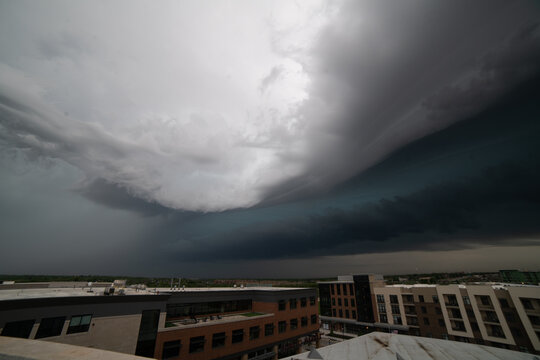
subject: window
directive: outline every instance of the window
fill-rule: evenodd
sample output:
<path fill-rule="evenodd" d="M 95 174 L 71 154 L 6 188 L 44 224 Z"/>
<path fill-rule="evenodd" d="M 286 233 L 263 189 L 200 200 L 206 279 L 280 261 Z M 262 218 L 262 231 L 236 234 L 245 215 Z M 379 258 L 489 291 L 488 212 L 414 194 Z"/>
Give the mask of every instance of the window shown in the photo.
<path fill-rule="evenodd" d="M 313 314 L 315 315 L 311 315 L 311 324 L 313 325 L 317 324 L 317 315 Z"/>
<path fill-rule="evenodd" d="M 384 295 L 382 294 L 378 294 L 376 295 L 377 299 L 378 304 L 379 303 L 383 303 L 385 302 Z"/>
<path fill-rule="evenodd" d="M 260 326 L 252 326 L 254 327 L 250 327 L 250 340 L 258 339 L 260 334 Z"/>
<path fill-rule="evenodd" d="M 349 284 L 349 293 L 351 296 L 354 295 L 353 284 L 351 284 L 353 283 Z"/>
<path fill-rule="evenodd" d="M 232 330 L 232 344 L 242 342 L 244 337 L 244 330 L 242 329 Z"/>
<path fill-rule="evenodd" d="M 286 304 L 285 300 L 279 300 L 278 305 L 278 309 L 279 311 L 283 311 L 286 310 Z"/>
<path fill-rule="evenodd" d="M 352 297 L 350 301 L 351 305 L 352 306 L 354 307 L 355 305 L 355 301 Z"/>
<path fill-rule="evenodd" d="M 400 309 L 399 305 L 391 305 L 391 309 L 393 314 L 400 314 Z"/>
<path fill-rule="evenodd" d="M 287 325 L 286 321 L 280 321 L 278 324 L 278 332 L 281 333 L 285 332 L 286 330 Z"/>
<path fill-rule="evenodd" d="M 172 341 L 164 342 L 163 344 L 162 359 L 167 359 L 171 358 L 178 357 L 180 353 L 181 344 L 181 340 L 174 340 L 176 341 Z"/>
<path fill-rule="evenodd" d="M 330 287 L 332 296 L 333 295 L 334 295 L 335 292 L 334 289 L 335 284 L 331 284 Z"/>
<path fill-rule="evenodd" d="M 348 304 L 348 300 L 346 297 L 344 300 L 344 306 L 348 307 L 350 305 Z"/>
<path fill-rule="evenodd" d="M 394 324 L 402 325 L 400 324 L 402 324 L 402 320 L 400 315 L 393 315 L 393 320 Z"/>
<path fill-rule="evenodd" d="M 56 317 L 52 318 L 46 318 L 41 320 L 40 325 L 37 332 L 35 337 L 36 339 L 55 336 L 61 335 L 64 324 L 66 317 Z"/>
<path fill-rule="evenodd" d="M 7 336 L 21 338 L 28 338 L 32 330 L 35 320 L 34 319 L 30 320 L 27 320 L 11 322 L 6 323 L 2 331 L 1 336 Z"/>
<path fill-rule="evenodd" d="M 508 302 L 507 299 L 503 298 L 499 298 L 499 301 L 502 308 L 508 308 L 510 307 Z"/>
<path fill-rule="evenodd" d="M 347 284 L 342 284 L 343 290 L 343 294 L 346 295 L 347 295 Z"/>
<path fill-rule="evenodd" d="M 212 348 L 217 348 L 225 346 L 226 334 L 225 332 L 222 332 L 218 333 L 214 333 L 212 339 Z"/>
<path fill-rule="evenodd" d="M 421 309 L 422 313 L 425 313 L 423 314 L 427 313 L 427 308 L 425 306 L 421 306 Z"/>
<path fill-rule="evenodd" d="M 337 295 L 341 295 L 341 284 L 336 284 L 337 291 Z"/>
<path fill-rule="evenodd" d="M 316 300 L 315 296 L 311 296 L 310 299 L 310 306 L 314 306 L 316 304 Z"/>
<path fill-rule="evenodd" d="M 435 310 L 436 314 L 440 314 L 438 315 L 442 314 L 441 308 L 439 307 L 435 307 Z"/>
<path fill-rule="evenodd" d="M 67 332 L 67 334 L 75 333 L 84 332 L 88 331 L 92 317 L 92 316 L 93 315 L 89 314 L 88 315 L 84 315 L 72 316 Z"/>
<path fill-rule="evenodd" d="M 265 324 L 265 336 L 270 336 L 274 334 L 274 324 L 272 323 L 268 323 L 270 324 Z"/>
<path fill-rule="evenodd" d="M 424 325 L 430 325 L 429 318 L 424 317 L 423 319 Z"/>
<path fill-rule="evenodd" d="M 510 322 L 515 322 L 516 320 L 516 318 L 513 313 L 507 312 L 505 312 L 504 315 L 507 321 Z"/>
<path fill-rule="evenodd" d="M 336 314 L 336 309 L 332 309 L 333 318 L 334 317 L 338 316 Z"/>
<path fill-rule="evenodd" d="M 349 315 L 349 310 L 345 310 L 345 317 L 347 318 L 351 317 Z"/>
<path fill-rule="evenodd" d="M 295 298 L 293 298 L 289 300 L 290 309 L 293 310 L 291 309 L 296 309 L 297 307 L 297 299 Z"/>
<path fill-rule="evenodd" d="M 306 307 L 307 305 L 307 299 L 304 297 L 303 297 L 300 299 L 301 307 Z"/>
<path fill-rule="evenodd" d="M 479 296 L 480 300 L 482 304 L 482 305 L 486 306 L 490 306 L 491 304 L 491 300 L 490 302 L 489 296 Z"/>
<path fill-rule="evenodd" d="M 341 298 L 338 298 L 338 306 L 342 306 L 342 302 Z"/>
<path fill-rule="evenodd" d="M 204 350 L 205 338 L 204 336 L 198 336 L 196 337 L 191 337 L 190 340 L 189 353 L 192 353 L 201 352 Z"/>
<path fill-rule="evenodd" d="M 390 295 L 390 303 L 394 304 L 398 304 L 398 299 L 397 295 Z"/>
<path fill-rule="evenodd" d="M 425 302 L 424 297 L 423 295 L 419 295 L 419 302 Z"/>
<path fill-rule="evenodd" d="M 534 309 L 534 308 L 530 299 L 522 298 L 520 298 L 520 299 L 522 303 L 524 308 L 527 309 L 531 310 Z"/>
<path fill-rule="evenodd" d="M 381 324 L 382 323 L 386 323 L 388 322 L 387 315 L 385 314 L 380 314 L 379 316 Z"/>
<path fill-rule="evenodd" d="M 298 319 L 291 319 L 290 322 L 290 329 L 293 330 L 294 330 L 298 328 Z"/>
<path fill-rule="evenodd" d="M 540 325 L 540 318 L 539 316 L 529 315 L 528 316 L 530 321 L 532 325 L 535 325 L 535 327 L 539 325 Z"/>
<path fill-rule="evenodd" d="M 336 304 L 335 298 L 332 298 L 332 305 L 335 306 Z"/>
<path fill-rule="evenodd" d="M 437 295 L 433 295 L 432 298 L 432 299 L 434 303 L 438 303 L 439 301 L 438 297 Z"/>
<path fill-rule="evenodd" d="M 475 322 L 471 322 L 470 325 L 471 325 L 471 329 L 474 331 L 479 331 L 479 328 L 477 323 Z"/>
<path fill-rule="evenodd" d="M 342 318 L 343 316 L 343 310 L 341 309 L 339 309 L 339 317 Z"/>
<path fill-rule="evenodd" d="M 438 321 L 440 327 L 445 327 L 445 323 L 444 320 L 439 318 Z"/>
<path fill-rule="evenodd" d="M 471 304 L 470 300 L 468 296 L 464 296 L 462 297 L 463 299 L 464 304 L 469 305 Z"/>
<path fill-rule="evenodd" d="M 308 318 L 306 317 L 302 317 L 301 320 L 301 327 L 306 327 L 308 324 Z"/>
<path fill-rule="evenodd" d="M 386 313 L 386 308 L 384 303 L 382 304 L 377 304 L 378 308 L 378 312 L 381 313 Z"/>
<path fill-rule="evenodd" d="M 356 319 L 356 311 L 354 310 L 352 310 L 352 318 L 355 319 Z"/>

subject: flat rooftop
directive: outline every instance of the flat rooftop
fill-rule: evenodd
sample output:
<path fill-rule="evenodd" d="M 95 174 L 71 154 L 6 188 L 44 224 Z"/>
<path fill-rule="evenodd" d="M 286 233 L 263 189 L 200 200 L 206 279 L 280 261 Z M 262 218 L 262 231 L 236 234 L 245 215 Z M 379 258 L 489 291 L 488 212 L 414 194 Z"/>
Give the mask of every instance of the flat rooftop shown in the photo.
<path fill-rule="evenodd" d="M 249 313 L 226 315 L 218 317 L 214 316 L 197 316 L 197 323 L 190 319 L 167 321 L 165 329 L 160 329 L 160 331 L 168 331 L 173 330 L 193 328 L 197 328 L 207 326 L 212 326 L 218 324 L 233 323 L 252 320 L 267 317 L 271 317 L 274 313 L 261 313 L 247 312 Z"/>
<path fill-rule="evenodd" d="M 45 298 L 68 297 L 79 297 L 83 296 L 87 297 L 100 296 L 105 296 L 104 293 L 105 288 L 92 287 L 91 292 L 89 287 L 83 288 L 40 288 L 18 289 L 4 289 L 0 290 L 0 301 L 11 300 Z M 145 295 L 152 296 L 156 294 L 153 291 L 145 290 L 137 290 L 129 288 L 124 288 L 125 295 Z M 120 295 L 108 295 L 111 296 L 122 296 Z"/>
<path fill-rule="evenodd" d="M 156 292 L 163 293 L 191 292 L 209 292 L 232 291 L 267 291 L 272 292 L 281 291 L 304 290 L 310 289 L 311 288 L 275 287 L 265 287 L 263 286 L 257 287 L 211 287 L 189 288 L 175 288 L 171 290 L 171 288 L 149 288 L 147 290 L 154 292 L 154 289 Z"/>

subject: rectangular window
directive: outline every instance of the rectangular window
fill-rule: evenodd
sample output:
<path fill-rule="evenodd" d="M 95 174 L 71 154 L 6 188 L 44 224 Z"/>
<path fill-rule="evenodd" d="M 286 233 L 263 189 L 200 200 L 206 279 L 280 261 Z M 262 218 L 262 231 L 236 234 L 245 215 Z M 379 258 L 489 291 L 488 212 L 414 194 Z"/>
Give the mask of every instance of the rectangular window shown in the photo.
<path fill-rule="evenodd" d="M 432 298 L 432 299 L 434 303 L 438 303 L 439 301 L 438 297 L 437 295 L 433 295 Z"/>
<path fill-rule="evenodd" d="M 232 330 L 232 344 L 242 342 L 244 337 L 244 330 L 242 329 Z"/>
<path fill-rule="evenodd" d="M 507 299 L 503 298 L 499 298 L 499 301 L 502 308 L 508 308 L 510 307 L 508 302 Z"/>
<path fill-rule="evenodd" d="M 91 322 L 92 316 L 91 314 L 88 314 L 84 315 L 72 316 L 69 326 L 67 330 L 67 334 L 75 333 L 84 332 L 88 331 Z"/>
<path fill-rule="evenodd" d="M 311 324 L 313 325 L 317 324 L 317 315 L 313 314 L 315 315 L 311 315 Z"/>
<path fill-rule="evenodd" d="M 338 298 L 338 306 L 342 306 L 342 302 L 341 298 Z"/>
<path fill-rule="evenodd" d="M 391 304 L 391 310 L 393 314 L 400 314 L 400 309 L 399 305 L 397 305 L 393 304 L 392 306 Z"/>
<path fill-rule="evenodd" d="M 52 318 L 47 318 L 41 319 L 40 325 L 36 334 L 35 339 L 56 336 L 61 335 L 62 331 L 66 317 L 56 317 Z"/>
<path fill-rule="evenodd" d="M 225 332 L 221 332 L 219 333 L 214 333 L 212 337 L 212 348 L 217 348 L 225 346 L 226 337 L 226 333 Z"/>
<path fill-rule="evenodd" d="M 314 306 L 316 303 L 316 298 L 315 296 L 311 296 L 310 299 L 310 306 Z"/>
<path fill-rule="evenodd" d="M 379 303 L 383 303 L 385 302 L 384 295 L 382 294 L 378 294 L 376 295 L 377 299 L 378 304 Z"/>
<path fill-rule="evenodd" d="M 398 304 L 398 296 L 396 295 L 390 295 L 390 303 L 393 304 Z"/>
<path fill-rule="evenodd" d="M 387 315 L 385 314 L 380 314 L 379 316 L 381 324 L 382 323 L 388 323 Z"/>
<path fill-rule="evenodd" d="M 351 284 L 353 283 L 349 284 L 349 293 L 352 297 L 354 295 L 353 284 Z"/>
<path fill-rule="evenodd" d="M 278 324 L 278 332 L 281 333 L 285 332 L 287 327 L 287 325 L 286 321 L 280 321 Z"/>
<path fill-rule="evenodd" d="M 191 337 L 190 340 L 189 353 L 192 353 L 201 352 L 204 350 L 205 338 L 204 336 L 198 336 L 196 337 Z"/>
<path fill-rule="evenodd" d="M 301 320 L 301 327 L 306 327 L 308 324 L 308 318 L 306 317 L 302 317 Z"/>
<path fill-rule="evenodd" d="M 439 307 L 435 307 L 435 310 L 436 314 L 440 314 L 438 315 L 442 314 L 441 308 Z"/>
<path fill-rule="evenodd" d="M 307 305 L 307 299 L 304 297 L 303 297 L 300 299 L 301 307 L 306 307 Z"/>
<path fill-rule="evenodd" d="M 343 294 L 346 295 L 347 295 L 347 284 L 342 284 L 343 290 Z"/>
<path fill-rule="evenodd" d="M 424 300 L 424 296 L 423 295 L 419 295 L 419 302 L 426 302 Z"/>
<path fill-rule="evenodd" d="M 521 301 L 524 308 L 527 309 L 531 310 L 535 308 L 534 307 L 531 301 L 531 299 L 525 298 L 520 298 Z"/>
<path fill-rule="evenodd" d="M 34 318 L 30 320 L 27 320 L 11 322 L 6 323 L 3 328 L 1 335 L 6 336 L 20 338 L 29 338 L 31 332 L 35 322 Z"/>
<path fill-rule="evenodd" d="M 344 306 L 348 307 L 350 305 L 348 304 L 348 300 L 346 297 L 344 300 Z"/>
<path fill-rule="evenodd" d="M 336 284 L 337 294 L 337 295 L 341 295 L 341 284 Z"/>
<path fill-rule="evenodd" d="M 400 315 L 393 315 L 393 320 L 394 324 L 396 324 L 401 325 L 402 323 L 402 319 Z"/>
<path fill-rule="evenodd" d="M 463 297 L 463 301 L 465 305 L 469 305 L 471 304 L 470 299 L 468 296 L 463 296 L 462 299 Z"/>
<path fill-rule="evenodd" d="M 423 318 L 424 325 L 430 325 L 429 318 Z"/>
<path fill-rule="evenodd" d="M 252 326 L 254 327 L 250 327 L 250 340 L 258 339 L 260 334 L 260 326 Z"/>
<path fill-rule="evenodd" d="M 386 308 L 384 303 L 381 304 L 380 302 L 378 305 L 377 303 L 378 308 L 378 312 L 381 313 L 386 313 Z"/>
<path fill-rule="evenodd" d="M 332 309 L 333 318 L 334 317 L 336 317 L 336 309 Z"/>
<path fill-rule="evenodd" d="M 297 307 L 297 299 L 295 298 L 291 298 L 289 301 L 290 309 L 293 310 L 291 309 L 296 309 Z"/>
<path fill-rule="evenodd" d="M 351 306 L 353 306 L 354 308 L 355 304 L 355 301 L 352 297 L 350 301 L 351 302 Z"/>
<path fill-rule="evenodd" d="M 290 322 L 290 329 L 293 330 L 294 330 L 298 328 L 298 319 L 291 319 Z"/>
<path fill-rule="evenodd" d="M 425 306 L 421 306 L 421 309 L 422 313 L 425 313 L 423 314 L 427 313 L 427 308 Z"/>
<path fill-rule="evenodd" d="M 343 316 L 343 310 L 341 309 L 339 309 L 339 317 L 342 318 Z"/>
<path fill-rule="evenodd" d="M 482 305 L 487 306 L 491 306 L 491 304 L 490 297 L 488 296 L 479 296 L 480 300 L 482 304 Z"/>
<path fill-rule="evenodd" d="M 332 305 L 335 306 L 336 304 L 335 298 L 332 298 Z"/>
<path fill-rule="evenodd" d="M 181 344 L 181 340 L 174 340 L 176 341 L 172 341 L 164 342 L 163 347 L 162 355 L 162 359 L 168 359 L 176 357 L 178 357 L 180 353 Z"/>
<path fill-rule="evenodd" d="M 349 318 L 349 310 L 347 310 L 349 309 L 345 310 L 345 317 L 348 318 Z"/>
<path fill-rule="evenodd" d="M 278 305 L 278 309 L 279 311 L 283 311 L 286 310 L 286 304 L 285 300 L 279 300 Z"/>
<path fill-rule="evenodd" d="M 439 318 L 438 321 L 440 327 L 445 327 L 445 323 L 444 320 Z"/>
<path fill-rule="evenodd" d="M 356 311 L 354 310 L 352 310 L 352 318 L 355 319 L 356 319 Z"/>
<path fill-rule="evenodd" d="M 270 324 L 265 324 L 265 336 L 270 336 L 274 334 L 274 324 L 272 323 L 268 323 Z"/>

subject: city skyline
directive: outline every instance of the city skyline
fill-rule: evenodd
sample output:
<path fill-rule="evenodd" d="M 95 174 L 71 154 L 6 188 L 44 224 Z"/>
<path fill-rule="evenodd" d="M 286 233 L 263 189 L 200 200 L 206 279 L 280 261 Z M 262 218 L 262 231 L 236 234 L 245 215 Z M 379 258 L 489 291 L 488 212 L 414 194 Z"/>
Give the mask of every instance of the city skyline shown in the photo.
<path fill-rule="evenodd" d="M 142 2 L 0 2 L 0 127 L 0 274 L 103 274 L 199 277 L 321 277 L 364 272 L 389 274 L 461 271 L 494 271 L 505 268 L 538 270 L 540 253 L 540 106 L 540 8 L 536 2 L 523 0 L 438 3 L 426 1 L 384 2 L 351 1 L 319 2 Z"/>

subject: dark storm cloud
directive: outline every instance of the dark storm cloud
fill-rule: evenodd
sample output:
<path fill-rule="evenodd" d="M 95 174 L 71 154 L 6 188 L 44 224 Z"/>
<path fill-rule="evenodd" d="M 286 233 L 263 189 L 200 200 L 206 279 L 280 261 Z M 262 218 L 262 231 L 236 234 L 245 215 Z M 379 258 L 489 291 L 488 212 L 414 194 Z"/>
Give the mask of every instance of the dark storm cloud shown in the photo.
<path fill-rule="evenodd" d="M 540 8 L 534 2 L 480 1 L 475 2 L 385 1 L 369 2 L 354 1 L 345 3 L 334 20 L 322 31 L 313 51 L 313 58 L 304 62 L 311 77 L 310 96 L 301 109 L 299 114 L 311 125 L 306 129 L 310 153 L 305 172 L 296 178 L 267 189 L 265 204 L 284 202 L 317 193 L 353 176 L 378 162 L 400 147 L 481 111 L 523 81 L 537 73 L 540 68 L 540 36 L 537 25 L 540 20 Z"/>
<path fill-rule="evenodd" d="M 540 232 L 540 144 L 537 140 L 540 136 L 540 108 L 537 101 L 540 90 L 540 78 L 536 78 L 521 86 L 496 105 L 469 119 L 418 141 L 397 152 L 378 166 L 352 180 L 329 195 L 328 200 L 339 196 L 354 197 L 355 193 L 366 191 L 364 178 L 368 176 L 377 182 L 377 173 L 386 179 L 390 176 L 397 190 L 410 174 L 412 178 L 421 183 L 418 190 L 395 196 L 386 196 L 377 201 L 351 206 L 328 206 L 325 211 L 309 210 L 278 221 L 260 220 L 234 230 L 192 239 L 183 245 L 181 251 L 171 253 L 171 257 L 207 261 L 222 259 L 266 259 L 291 258 L 429 249 L 434 250 L 468 248 L 473 244 L 526 245 L 531 243 L 519 239 L 536 238 Z M 457 164 L 447 171 L 441 162 Z M 273 209 L 279 214 L 279 205 Z"/>

